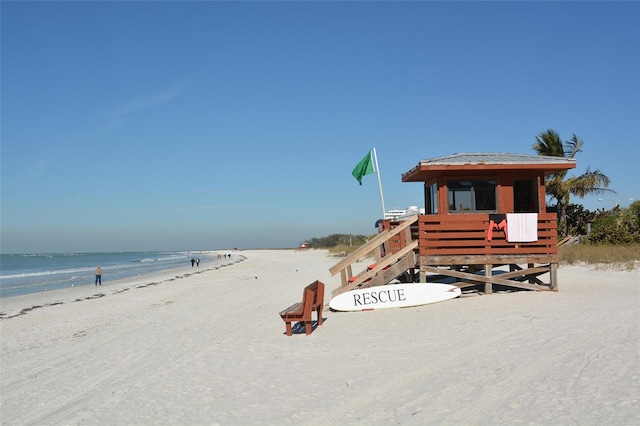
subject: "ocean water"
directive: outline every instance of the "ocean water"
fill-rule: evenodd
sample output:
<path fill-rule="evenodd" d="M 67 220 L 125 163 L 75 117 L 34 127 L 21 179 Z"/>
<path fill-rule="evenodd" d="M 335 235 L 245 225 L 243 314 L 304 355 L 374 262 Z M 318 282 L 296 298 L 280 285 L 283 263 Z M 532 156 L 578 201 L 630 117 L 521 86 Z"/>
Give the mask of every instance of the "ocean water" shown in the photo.
<path fill-rule="evenodd" d="M 122 253 L 75 253 L 53 254 L 0 254 L 0 297 L 5 297 L 66 288 L 74 286 L 94 285 L 95 277 L 94 272 L 97 266 L 101 266 L 103 271 L 103 284 L 107 282 L 185 266 L 191 266 L 191 258 L 200 258 L 200 267 L 210 266 L 212 262 L 219 263 L 221 259 L 209 254 L 200 254 L 196 252 L 126 252 Z"/>

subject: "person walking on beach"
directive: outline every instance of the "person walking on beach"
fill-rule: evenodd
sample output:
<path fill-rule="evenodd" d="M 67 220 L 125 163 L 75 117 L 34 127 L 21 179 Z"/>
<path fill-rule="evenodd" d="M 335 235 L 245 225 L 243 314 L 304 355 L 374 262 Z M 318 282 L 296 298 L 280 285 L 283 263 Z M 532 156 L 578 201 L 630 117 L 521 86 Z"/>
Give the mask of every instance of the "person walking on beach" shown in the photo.
<path fill-rule="evenodd" d="M 195 261 L 195 260 L 193 257 L 191 260 L 191 264 L 193 268 Z"/>
<path fill-rule="evenodd" d="M 102 270 L 100 266 L 98 266 L 95 271 L 95 286 L 102 285 L 101 282 Z"/>

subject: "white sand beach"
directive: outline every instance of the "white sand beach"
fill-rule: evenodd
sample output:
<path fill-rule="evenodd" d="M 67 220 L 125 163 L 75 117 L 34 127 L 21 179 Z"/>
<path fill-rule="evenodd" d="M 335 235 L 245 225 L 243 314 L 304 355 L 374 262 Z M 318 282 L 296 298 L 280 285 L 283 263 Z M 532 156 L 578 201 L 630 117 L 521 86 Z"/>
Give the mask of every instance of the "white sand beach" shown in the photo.
<path fill-rule="evenodd" d="M 332 290 L 339 285 L 339 276 L 331 277 L 328 269 L 339 260 L 320 250 L 253 250 L 240 252 L 245 260 L 217 269 L 191 275 L 187 269 L 172 279 L 158 276 L 153 285 L 138 282 L 108 283 L 97 289 L 91 286 L 2 300 L 0 375 L 0 424 L 5 425 L 151 425 L 346 424 L 521 425 L 640 425 L 640 271 L 620 271 L 573 266 L 559 268 L 559 292 L 521 292 L 472 295 L 420 307 L 348 313 L 324 310 L 325 323 L 310 335 L 287 336 L 278 312 L 301 299 L 303 287 L 317 279 L 326 283 L 325 304 L 329 302 Z"/>

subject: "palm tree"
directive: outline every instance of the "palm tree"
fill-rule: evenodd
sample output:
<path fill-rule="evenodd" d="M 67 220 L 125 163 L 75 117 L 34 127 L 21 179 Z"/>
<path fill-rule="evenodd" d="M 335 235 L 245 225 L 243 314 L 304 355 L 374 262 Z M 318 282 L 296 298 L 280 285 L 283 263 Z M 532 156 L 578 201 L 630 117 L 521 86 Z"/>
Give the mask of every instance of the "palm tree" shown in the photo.
<path fill-rule="evenodd" d="M 565 179 L 567 174 L 567 170 L 547 176 L 545 183 L 546 193 L 556 200 L 559 224 L 559 228 L 564 236 L 567 232 L 566 223 L 566 209 L 569 204 L 571 193 L 583 199 L 585 195 L 591 194 L 616 193 L 608 188 L 611 180 L 598 169 L 591 171 L 588 166 L 586 172 L 582 175 Z M 531 147 L 540 155 L 573 158 L 581 151 L 584 142 L 574 134 L 570 140 L 563 143 L 559 135 L 556 131 L 550 129 L 536 137 L 536 143 Z"/>

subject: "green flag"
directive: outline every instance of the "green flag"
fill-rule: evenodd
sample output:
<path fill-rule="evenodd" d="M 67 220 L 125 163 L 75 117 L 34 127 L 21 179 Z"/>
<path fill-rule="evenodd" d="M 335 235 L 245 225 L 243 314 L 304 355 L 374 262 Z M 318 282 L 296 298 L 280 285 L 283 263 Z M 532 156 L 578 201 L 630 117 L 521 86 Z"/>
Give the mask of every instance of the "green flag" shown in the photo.
<path fill-rule="evenodd" d="M 358 181 L 361 186 L 362 184 L 362 177 L 369 174 L 375 173 L 373 165 L 371 151 L 369 151 L 365 157 L 359 162 L 353 170 L 352 174 Z"/>

